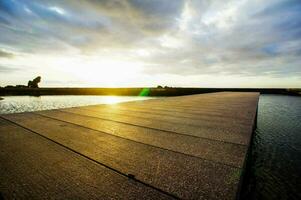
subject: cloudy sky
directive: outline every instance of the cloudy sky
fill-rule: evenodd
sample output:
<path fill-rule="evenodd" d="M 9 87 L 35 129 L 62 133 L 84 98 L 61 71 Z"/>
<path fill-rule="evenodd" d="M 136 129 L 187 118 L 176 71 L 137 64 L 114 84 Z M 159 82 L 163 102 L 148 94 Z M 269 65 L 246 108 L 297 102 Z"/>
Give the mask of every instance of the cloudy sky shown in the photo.
<path fill-rule="evenodd" d="M 194 87 L 301 87 L 301 0 L 231 0 L 227 1 L 215 0 L 90 0 L 0 0 L 0 86 L 20 84 L 27 84 L 28 80 L 38 75 L 42 75 L 42 86 L 51 87 L 57 86 L 98 87 L 125 87 L 167 85 L 171 86 Z"/>

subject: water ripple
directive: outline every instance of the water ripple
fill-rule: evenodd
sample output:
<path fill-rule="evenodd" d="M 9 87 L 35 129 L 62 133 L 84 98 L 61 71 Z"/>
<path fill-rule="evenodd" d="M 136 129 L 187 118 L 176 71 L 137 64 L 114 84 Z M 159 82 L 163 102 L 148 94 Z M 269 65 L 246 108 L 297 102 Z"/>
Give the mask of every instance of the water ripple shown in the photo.
<path fill-rule="evenodd" d="M 248 179 L 243 193 L 249 192 L 248 197 L 250 199 L 285 199 L 300 200 L 301 198 L 300 187 L 301 189 L 301 183 L 300 179 L 301 175 L 301 97 L 278 95 L 261 95 L 260 97 L 258 113 L 257 128 L 252 143 L 252 155 L 250 171 L 250 175 Z"/>

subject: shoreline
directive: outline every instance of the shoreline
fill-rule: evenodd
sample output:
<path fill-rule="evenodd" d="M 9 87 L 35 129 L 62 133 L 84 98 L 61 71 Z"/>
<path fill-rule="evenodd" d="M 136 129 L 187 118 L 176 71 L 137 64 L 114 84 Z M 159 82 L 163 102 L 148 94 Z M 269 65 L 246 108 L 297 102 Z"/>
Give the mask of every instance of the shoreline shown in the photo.
<path fill-rule="evenodd" d="M 301 96 L 301 89 L 272 88 L 0 88 L 0 96 L 32 96 L 55 95 L 103 95 L 126 96 L 177 96 L 197 94 L 216 92 L 224 92 L 222 91 L 231 92 L 259 92 L 262 94 L 281 94 L 290 95 Z"/>

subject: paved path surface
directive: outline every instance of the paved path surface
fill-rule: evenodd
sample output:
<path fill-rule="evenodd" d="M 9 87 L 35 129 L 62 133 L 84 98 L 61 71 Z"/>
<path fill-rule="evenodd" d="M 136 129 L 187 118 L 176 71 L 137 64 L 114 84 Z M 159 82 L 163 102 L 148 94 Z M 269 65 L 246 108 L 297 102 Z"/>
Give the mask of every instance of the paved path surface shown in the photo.
<path fill-rule="evenodd" d="M 246 156 L 255 122 L 259 93 L 239 93 L 223 92 L 197 95 L 164 98 L 142 101 L 129 102 L 111 105 L 99 105 L 26 113 L 0 115 L 0 188 L 1 196 L 5 199 L 235 199 L 238 193 Z"/>

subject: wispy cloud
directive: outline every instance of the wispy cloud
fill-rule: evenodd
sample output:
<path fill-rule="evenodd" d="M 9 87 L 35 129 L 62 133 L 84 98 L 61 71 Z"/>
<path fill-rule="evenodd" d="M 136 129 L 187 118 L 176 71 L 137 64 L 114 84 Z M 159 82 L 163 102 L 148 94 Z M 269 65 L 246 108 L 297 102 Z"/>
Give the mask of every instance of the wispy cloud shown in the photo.
<path fill-rule="evenodd" d="M 4 66 L 0 65 L 0 72 L 3 73 L 10 73 L 20 70 L 19 68 L 11 67 Z"/>

